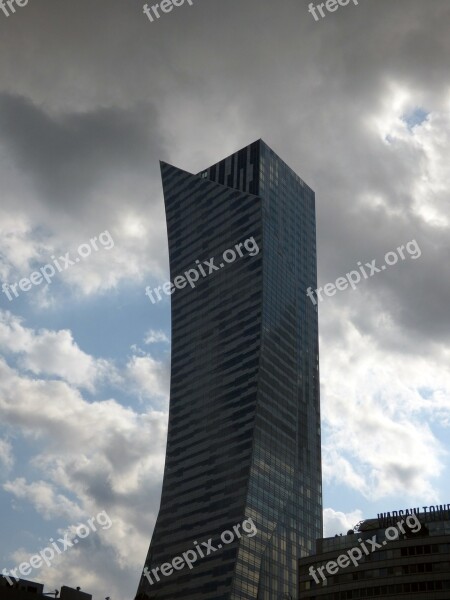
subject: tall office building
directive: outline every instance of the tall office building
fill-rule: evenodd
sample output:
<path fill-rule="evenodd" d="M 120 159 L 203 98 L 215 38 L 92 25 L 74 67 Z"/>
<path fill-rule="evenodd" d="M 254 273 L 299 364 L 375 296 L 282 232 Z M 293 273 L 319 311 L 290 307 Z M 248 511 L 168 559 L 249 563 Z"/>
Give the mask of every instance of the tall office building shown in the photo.
<path fill-rule="evenodd" d="M 142 575 L 137 597 L 164 600 L 276 600 L 297 597 L 297 560 L 311 552 L 322 531 L 318 337 L 317 309 L 305 294 L 308 287 L 316 288 L 315 198 L 313 192 L 261 139 L 198 174 L 192 174 L 165 163 L 161 165 L 168 232 L 171 281 L 190 269 L 205 266 L 194 289 L 189 284 L 172 294 L 172 362 L 168 442 L 160 510 L 146 562 L 150 577 Z M 174 568 L 160 567 L 210 538 L 217 549 L 222 534 L 250 517 L 258 532 L 251 537 L 244 534 L 196 562 L 191 569 L 174 561 Z M 216 268 L 210 275 L 204 263 L 213 257 Z M 235 249 L 241 243 L 242 258 Z"/>

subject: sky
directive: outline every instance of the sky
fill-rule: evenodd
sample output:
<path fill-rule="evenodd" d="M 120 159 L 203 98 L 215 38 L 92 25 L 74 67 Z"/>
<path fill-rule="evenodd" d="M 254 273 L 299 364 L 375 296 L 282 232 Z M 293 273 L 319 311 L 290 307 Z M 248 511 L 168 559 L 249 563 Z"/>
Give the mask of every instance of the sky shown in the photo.
<path fill-rule="evenodd" d="M 54 2 L 33 0 L 0 18 L 0 281 L 12 286 L 45 266 L 49 283 L 41 277 L 0 295 L 0 569 L 12 569 L 65 535 L 72 539 L 77 527 L 105 512 L 111 520 L 28 576 L 50 589 L 78 585 L 98 599 L 129 600 L 134 597 L 158 510 L 166 441 L 170 360 L 170 298 L 153 305 L 143 292 L 168 280 L 168 251 L 159 164 L 160 159 L 194 173 L 262 137 L 316 192 L 319 287 L 325 285 L 374 260 L 380 270 L 319 303 L 325 534 L 337 534 L 380 512 L 450 502 L 450 316 L 449 153 L 450 131 L 450 5 L 447 0 L 359 0 L 315 20 L 304 0 L 193 0 L 151 22 L 143 12 L 143 0 L 60 0 Z M 397 255 L 397 263 L 381 269 L 388 251 Z"/>

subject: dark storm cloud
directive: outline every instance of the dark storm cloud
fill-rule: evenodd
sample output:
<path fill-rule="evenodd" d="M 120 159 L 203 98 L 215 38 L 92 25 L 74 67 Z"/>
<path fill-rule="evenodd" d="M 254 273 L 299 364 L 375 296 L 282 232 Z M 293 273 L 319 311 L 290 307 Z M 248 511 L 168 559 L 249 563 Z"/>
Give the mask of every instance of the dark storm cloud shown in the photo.
<path fill-rule="evenodd" d="M 0 97 L 0 137 L 16 163 L 24 173 L 31 176 L 41 193 L 48 201 L 66 209 L 66 200 L 72 200 L 76 193 L 79 202 L 88 198 L 86 192 L 118 169 L 132 171 L 154 164 L 159 150 L 152 148 L 149 128 L 143 116 L 138 113 L 116 108 L 101 108 L 90 111 L 52 116 L 25 97 L 4 93 Z M 154 111 L 149 111 L 146 116 L 156 131 Z M 153 135 L 157 147 L 159 135 Z"/>
<path fill-rule="evenodd" d="M 363 306 L 347 296 L 365 332 L 372 332 L 383 343 L 382 332 L 374 330 L 369 312 L 381 303 L 412 336 L 448 338 L 448 266 L 437 258 L 446 246 L 447 231 L 428 225 L 413 211 L 410 182 L 421 158 L 407 147 L 400 153 L 389 151 L 367 126 L 367 117 L 388 103 L 392 81 L 416 94 L 417 107 L 430 111 L 442 109 L 448 73 L 450 7 L 447 1 L 399 0 L 361 0 L 358 6 L 348 5 L 317 23 L 308 12 L 308 1 L 287 0 L 283 2 L 199 0 L 150 24 L 142 13 L 142 1 L 127 3 L 119 0 L 71 3 L 63 0 L 57 5 L 30 5 L 5 31 L 0 46 L 8 43 L 20 68 L 14 84 L 28 93 L 40 107 L 22 99 L 13 107 L 11 97 L 2 105 L 15 122 L 4 130 L 12 149 L 43 192 L 57 204 L 67 196 L 87 203 L 85 190 L 120 166 L 158 183 L 155 167 L 160 157 L 193 172 L 262 136 L 317 192 L 319 276 L 323 284 L 350 270 L 357 260 L 372 259 L 415 237 L 424 247 L 424 256 L 416 264 L 370 282 L 373 295 L 365 298 Z M 147 126 L 135 106 L 150 101 L 157 107 L 158 117 L 150 110 Z M 91 107 L 81 113 L 75 109 L 55 118 L 54 106 L 78 104 Z M 383 197 L 388 209 L 360 203 L 363 194 Z M 37 52 L 42 74 L 38 80 L 31 75 L 30 51 Z M 78 86 L 68 94 L 69 75 L 77 74 Z M 19 29 L 25 41 L 19 45 L 12 39 Z M 429 311 L 431 288 L 435 311 Z M 5 63 L 7 54 L 0 52 L 0 65 Z M 58 73 L 59 84 L 50 86 Z M 164 142 L 157 137 L 164 130 Z"/>

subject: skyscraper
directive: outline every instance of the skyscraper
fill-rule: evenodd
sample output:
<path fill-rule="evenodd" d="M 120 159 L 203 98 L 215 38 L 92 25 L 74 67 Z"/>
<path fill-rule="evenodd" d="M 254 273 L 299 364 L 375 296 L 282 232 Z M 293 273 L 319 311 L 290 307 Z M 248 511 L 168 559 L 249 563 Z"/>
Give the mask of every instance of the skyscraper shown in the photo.
<path fill-rule="evenodd" d="M 313 551 L 316 539 L 322 535 L 320 418 L 317 308 L 307 299 L 306 288 L 316 287 L 315 196 L 313 192 L 261 139 L 198 174 L 189 173 L 163 162 L 161 166 L 168 231 L 171 280 L 215 256 L 217 266 L 226 250 L 252 238 L 260 252 L 245 255 L 201 278 L 194 284 L 172 292 L 172 363 L 168 441 L 160 510 L 146 562 L 148 573 L 208 539 L 218 540 L 221 533 L 250 518 L 258 530 L 252 538 L 244 535 L 208 556 L 167 576 L 142 576 L 137 597 L 166 600 L 278 600 L 297 597 L 297 560 Z"/>

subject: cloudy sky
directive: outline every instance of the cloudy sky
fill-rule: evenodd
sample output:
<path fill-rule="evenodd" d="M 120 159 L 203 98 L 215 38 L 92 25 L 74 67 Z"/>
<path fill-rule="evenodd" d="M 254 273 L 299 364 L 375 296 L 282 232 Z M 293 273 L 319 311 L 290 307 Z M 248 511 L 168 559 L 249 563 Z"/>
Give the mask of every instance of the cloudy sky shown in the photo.
<path fill-rule="evenodd" d="M 142 11 L 143 0 L 33 0 L 8 17 L 0 11 L 0 281 L 12 285 L 47 264 L 60 265 L 48 286 L 44 280 L 17 294 L 0 293 L 0 495 L 1 528 L 0 568 L 13 568 L 77 525 L 105 510 L 114 523 L 63 553 L 53 565 L 33 572 L 28 578 L 45 582 L 48 590 L 66 583 L 92 592 L 95 599 L 130 600 L 135 592 L 158 509 L 166 434 L 170 356 L 170 299 L 153 306 L 143 291 L 168 279 L 167 241 L 158 161 L 162 159 L 193 173 L 261 137 L 317 192 L 319 282 L 322 286 L 367 262 L 383 263 L 385 254 L 415 239 L 422 256 L 402 260 L 351 289 L 326 298 L 319 307 L 326 534 L 333 535 L 380 511 L 450 502 L 450 348 L 450 214 L 449 210 L 450 72 L 450 4 L 445 0 L 359 0 L 315 22 L 304 0 L 195 0 L 151 23 Z M 97 251 L 89 241 L 97 236 Z"/>

